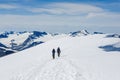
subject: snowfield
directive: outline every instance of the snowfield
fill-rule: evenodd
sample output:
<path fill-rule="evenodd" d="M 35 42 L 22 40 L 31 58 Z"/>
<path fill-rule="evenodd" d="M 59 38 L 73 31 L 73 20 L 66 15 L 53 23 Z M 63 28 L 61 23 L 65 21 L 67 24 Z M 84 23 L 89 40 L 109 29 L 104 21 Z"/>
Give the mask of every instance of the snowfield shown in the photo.
<path fill-rule="evenodd" d="M 68 36 L 61 38 L 57 39 L 53 39 L 48 41 L 47 42 L 28 49 L 21 51 L 17 53 L 13 54 L 0 58 L 0 80 L 120 80 L 120 51 L 110 51 L 108 52 L 103 49 L 99 48 L 101 46 L 116 44 L 117 48 L 120 48 L 120 45 L 117 45 L 117 43 L 120 43 L 120 38 L 108 38 L 107 39 L 106 34 L 95 34 L 93 35 L 81 36 L 80 38 L 79 36 L 73 37 Z M 61 56 L 59 59 L 56 54 L 56 59 L 53 60 L 51 54 L 52 49 L 55 48 L 60 47 L 61 49 Z"/>

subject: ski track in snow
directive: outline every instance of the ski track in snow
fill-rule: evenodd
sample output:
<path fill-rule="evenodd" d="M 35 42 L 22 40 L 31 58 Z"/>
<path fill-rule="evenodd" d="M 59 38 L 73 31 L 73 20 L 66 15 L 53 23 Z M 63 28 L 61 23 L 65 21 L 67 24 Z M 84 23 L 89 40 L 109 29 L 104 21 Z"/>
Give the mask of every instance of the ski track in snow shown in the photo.
<path fill-rule="evenodd" d="M 76 67 L 74 67 L 73 63 L 70 62 L 70 61 L 63 59 L 59 59 L 61 58 L 53 60 L 52 60 L 48 62 L 41 67 L 36 67 L 38 68 L 31 70 L 33 71 L 29 71 L 24 74 L 21 73 L 21 74 L 11 79 L 14 80 L 86 80 L 80 72 Z"/>

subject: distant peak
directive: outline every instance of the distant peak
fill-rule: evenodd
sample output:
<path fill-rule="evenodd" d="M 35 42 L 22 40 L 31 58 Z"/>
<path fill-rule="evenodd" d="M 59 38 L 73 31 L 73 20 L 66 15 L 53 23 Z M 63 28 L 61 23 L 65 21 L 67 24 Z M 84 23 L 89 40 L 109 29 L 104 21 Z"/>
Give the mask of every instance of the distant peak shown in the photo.
<path fill-rule="evenodd" d="M 75 36 L 73 37 L 77 36 L 88 35 L 90 33 L 86 30 L 79 30 L 81 31 L 71 32 L 71 36 Z"/>

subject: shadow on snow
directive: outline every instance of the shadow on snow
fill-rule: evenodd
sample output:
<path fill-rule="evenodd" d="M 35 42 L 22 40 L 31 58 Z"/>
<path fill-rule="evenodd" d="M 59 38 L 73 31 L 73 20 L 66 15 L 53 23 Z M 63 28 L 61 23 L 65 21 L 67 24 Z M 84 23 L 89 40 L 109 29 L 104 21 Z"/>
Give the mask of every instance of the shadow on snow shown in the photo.
<path fill-rule="evenodd" d="M 103 50 L 108 52 L 113 51 L 120 51 L 120 47 L 116 47 L 113 45 L 104 45 L 106 46 L 102 46 L 98 47 L 103 49 Z"/>

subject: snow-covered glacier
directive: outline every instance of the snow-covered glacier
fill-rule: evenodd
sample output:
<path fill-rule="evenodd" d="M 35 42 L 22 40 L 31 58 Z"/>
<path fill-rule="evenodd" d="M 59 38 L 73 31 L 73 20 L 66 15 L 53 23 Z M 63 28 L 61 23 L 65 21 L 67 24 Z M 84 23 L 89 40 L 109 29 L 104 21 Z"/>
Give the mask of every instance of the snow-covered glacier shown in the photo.
<path fill-rule="evenodd" d="M 13 54 L 3 57 L 0 58 L 0 80 L 120 80 L 120 52 L 118 51 L 107 51 L 102 48 L 99 46 L 112 45 L 117 48 L 120 48 L 119 42 L 120 44 L 120 38 L 112 37 L 105 37 L 110 34 L 90 34 L 83 36 L 65 36 L 65 34 L 61 34 L 63 35 L 59 35 L 52 39 L 46 35 L 48 41 L 47 41 L 44 43 L 38 45 L 21 51 L 15 54 Z M 56 51 L 57 47 L 60 47 L 61 49 L 61 57 L 57 57 L 57 53 L 55 59 L 52 59 L 52 50 L 54 47 Z M 45 37 L 44 40 L 46 40 Z"/>

